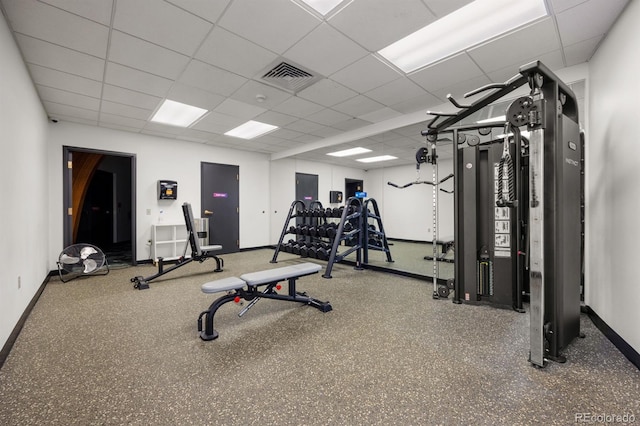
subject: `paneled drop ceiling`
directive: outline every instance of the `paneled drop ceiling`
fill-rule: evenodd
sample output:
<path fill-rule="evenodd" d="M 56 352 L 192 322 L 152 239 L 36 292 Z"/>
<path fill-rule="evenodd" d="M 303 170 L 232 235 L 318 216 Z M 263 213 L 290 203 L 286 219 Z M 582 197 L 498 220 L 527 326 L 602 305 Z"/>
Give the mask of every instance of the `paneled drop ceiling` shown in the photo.
<path fill-rule="evenodd" d="M 419 131 L 425 128 L 426 111 L 445 102 L 447 93 L 458 95 L 490 82 L 502 82 L 516 74 L 521 64 L 540 59 L 553 71 L 588 61 L 625 6 L 628 0 L 545 0 L 549 16 L 407 75 L 384 62 L 376 51 L 471 2 L 467 0 L 345 0 L 324 18 L 299 0 L 0 0 L 0 5 L 47 112 L 52 119 L 152 135 L 173 139 L 271 154 L 275 159 L 286 156 L 365 169 L 413 163 L 416 148 L 424 142 Z M 149 122 L 155 110 L 167 98 L 211 111 L 189 129 Z M 317 77 L 313 84 L 297 92 L 284 90 L 261 79 L 270 65 L 284 61 L 304 68 Z M 250 119 L 279 126 L 278 130 L 250 141 L 224 136 L 225 132 Z M 361 164 L 350 158 L 332 158 L 325 153 L 357 146 L 371 148 L 371 155 L 391 154 L 399 158 L 385 163 Z M 425 111 L 424 119 L 400 126 L 379 124 L 401 122 L 403 117 Z M 466 29 L 452 28 L 452 33 Z"/>

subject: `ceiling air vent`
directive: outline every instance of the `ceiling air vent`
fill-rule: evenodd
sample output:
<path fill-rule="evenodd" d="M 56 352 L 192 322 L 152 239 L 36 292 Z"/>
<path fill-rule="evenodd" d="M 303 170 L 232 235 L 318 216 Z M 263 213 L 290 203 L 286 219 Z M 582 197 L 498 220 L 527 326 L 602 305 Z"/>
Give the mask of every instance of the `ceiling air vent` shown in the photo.
<path fill-rule="evenodd" d="M 294 65 L 290 61 L 286 62 L 281 58 L 267 67 L 261 79 L 270 84 L 293 93 L 296 93 L 318 81 L 322 77 L 312 74 L 311 71 L 305 69 L 298 65 Z"/>

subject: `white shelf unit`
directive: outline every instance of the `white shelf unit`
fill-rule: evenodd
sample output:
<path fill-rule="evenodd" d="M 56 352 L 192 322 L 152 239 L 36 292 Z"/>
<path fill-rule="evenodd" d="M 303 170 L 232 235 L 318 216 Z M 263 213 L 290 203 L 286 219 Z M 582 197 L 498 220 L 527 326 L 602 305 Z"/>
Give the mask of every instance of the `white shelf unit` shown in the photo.
<path fill-rule="evenodd" d="M 151 258 L 155 263 L 160 256 L 165 260 L 174 260 L 183 255 L 185 247 L 187 244 L 187 233 L 185 224 L 152 224 L 151 237 Z M 189 246 L 186 255 L 189 256 L 191 251 Z"/>
<path fill-rule="evenodd" d="M 191 248 L 188 244 L 186 224 L 152 224 L 151 237 L 151 258 L 155 264 L 160 256 L 165 260 L 175 260 L 182 256 L 189 257 L 191 254 Z M 198 238 L 200 246 L 205 246 L 209 244 L 208 231 L 208 218 L 195 218 L 195 231 L 205 233 L 202 237 Z M 185 254 L 185 246 L 188 247 Z"/>

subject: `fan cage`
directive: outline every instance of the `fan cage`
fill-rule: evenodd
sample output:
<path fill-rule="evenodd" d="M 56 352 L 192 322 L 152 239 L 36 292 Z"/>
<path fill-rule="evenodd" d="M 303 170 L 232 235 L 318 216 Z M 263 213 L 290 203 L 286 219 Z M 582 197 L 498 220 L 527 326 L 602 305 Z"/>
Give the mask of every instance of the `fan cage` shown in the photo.
<path fill-rule="evenodd" d="M 57 263 L 59 274 L 61 281 L 66 282 L 81 276 L 94 275 L 106 275 L 109 271 L 108 263 L 105 255 L 101 249 L 94 245 L 86 243 L 78 243 L 67 247 L 60 253 Z"/>

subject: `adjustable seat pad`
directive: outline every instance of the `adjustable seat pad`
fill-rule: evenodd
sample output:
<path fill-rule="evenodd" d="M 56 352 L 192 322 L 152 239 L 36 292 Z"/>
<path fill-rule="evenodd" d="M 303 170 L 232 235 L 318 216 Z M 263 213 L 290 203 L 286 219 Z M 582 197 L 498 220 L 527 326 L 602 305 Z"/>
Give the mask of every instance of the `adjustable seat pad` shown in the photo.
<path fill-rule="evenodd" d="M 205 252 L 214 251 L 218 251 L 222 249 L 222 245 L 208 245 L 204 246 L 200 246 L 201 251 Z"/>
<path fill-rule="evenodd" d="M 203 293 L 214 293 L 226 291 L 235 290 L 243 287 L 246 283 L 245 281 L 239 278 L 235 277 L 228 277 L 225 278 L 209 282 L 202 284 L 201 289 Z"/>
<path fill-rule="evenodd" d="M 284 280 L 291 278 L 312 274 L 322 270 L 321 266 L 317 264 L 307 262 L 279 268 L 244 274 L 239 277 L 249 285 L 254 286 L 263 284 L 267 284 Z"/>

